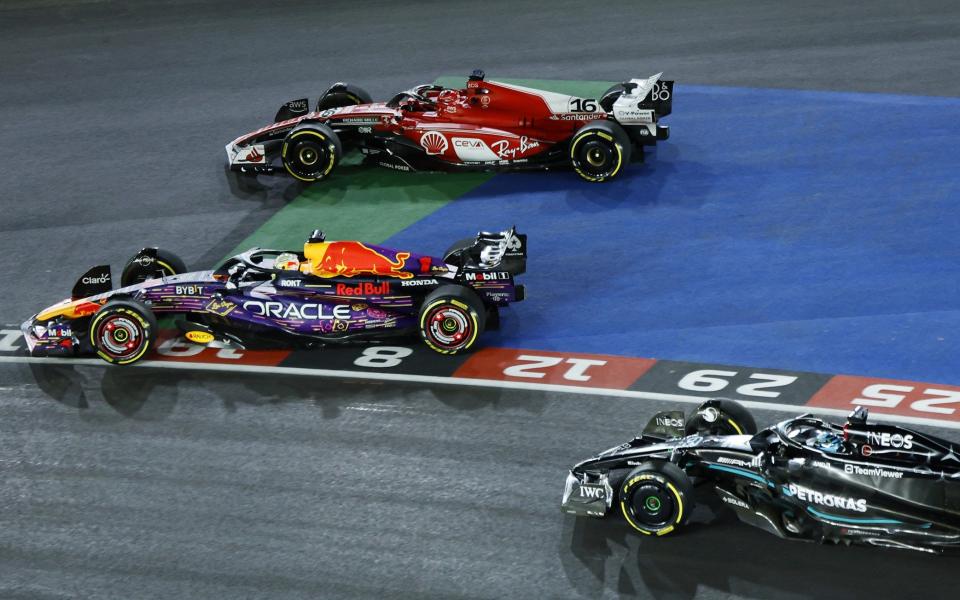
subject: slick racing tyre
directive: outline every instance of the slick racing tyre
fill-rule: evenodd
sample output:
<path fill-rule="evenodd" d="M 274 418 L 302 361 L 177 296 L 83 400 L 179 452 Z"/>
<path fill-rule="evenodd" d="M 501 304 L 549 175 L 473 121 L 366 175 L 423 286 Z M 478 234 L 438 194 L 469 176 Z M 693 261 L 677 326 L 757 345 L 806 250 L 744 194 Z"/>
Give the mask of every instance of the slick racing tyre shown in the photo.
<path fill-rule="evenodd" d="M 372 98 L 368 92 L 361 88 L 351 84 L 335 85 L 329 92 L 319 99 L 316 110 L 318 112 L 328 109 L 354 105 L 367 104 L 372 103 Z"/>
<path fill-rule="evenodd" d="M 435 290 L 425 298 L 420 310 L 419 327 L 421 337 L 426 345 L 435 351 L 444 354 L 454 354 L 469 350 L 484 330 L 486 322 L 486 309 L 479 297 L 471 289 L 454 285 L 444 285 Z"/>
<path fill-rule="evenodd" d="M 574 136 L 570 144 L 570 159 L 574 169 L 581 178 L 591 182 L 603 182 L 617 176 L 630 161 L 631 155 L 631 142 L 627 133 L 619 124 L 608 121 L 595 121 L 581 128 Z"/>
<path fill-rule="evenodd" d="M 300 181 L 311 182 L 320 180 L 328 176 L 339 162 L 342 155 L 342 145 L 337 135 L 326 125 L 318 123 L 310 123 L 298 126 L 289 132 L 284 140 L 281 152 L 282 162 L 288 173 Z"/>
<path fill-rule="evenodd" d="M 127 261 L 121 274 L 121 287 L 125 287 L 153 279 L 170 276 L 186 272 L 186 267 L 184 261 L 174 253 L 158 248 L 153 256 L 141 252 Z"/>
<path fill-rule="evenodd" d="M 691 479 L 678 467 L 672 463 L 661 461 L 649 461 L 630 472 L 619 487 L 619 502 L 621 511 L 628 524 L 638 531 L 646 535 L 662 536 L 671 533 L 686 522 L 693 509 L 692 493 L 693 488 Z"/>
<path fill-rule="evenodd" d="M 156 318 L 150 309 L 140 302 L 130 299 L 116 299 L 109 302 L 95 314 L 89 326 L 89 339 L 98 356 L 109 363 L 119 365 L 128 365 L 142 358 L 153 345 L 155 341 L 157 326 Z"/>
<path fill-rule="evenodd" d="M 685 435 L 752 435 L 757 433 L 758 429 L 754 419 L 747 409 L 737 402 L 729 399 L 712 399 L 701 404 L 687 419 L 685 425 Z"/>

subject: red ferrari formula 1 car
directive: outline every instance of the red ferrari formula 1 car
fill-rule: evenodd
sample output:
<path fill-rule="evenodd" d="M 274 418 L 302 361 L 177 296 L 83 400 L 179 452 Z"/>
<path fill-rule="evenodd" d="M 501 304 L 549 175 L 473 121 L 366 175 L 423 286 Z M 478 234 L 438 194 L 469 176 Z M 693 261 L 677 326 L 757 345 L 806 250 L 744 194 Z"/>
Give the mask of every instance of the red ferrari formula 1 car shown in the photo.
<path fill-rule="evenodd" d="M 246 177 L 285 171 L 301 181 L 312 182 L 330 176 L 346 150 L 358 147 L 369 163 L 400 170 L 504 170 L 572 167 L 583 179 L 593 182 L 606 181 L 620 174 L 631 159 L 640 157 L 644 147 L 669 138 L 669 129 L 658 121 L 671 112 L 673 82 L 662 80 L 660 74 L 615 85 L 598 98 L 583 98 L 485 80 L 484 72 L 477 70 L 469 78 L 464 89 L 449 89 L 433 85 L 422 85 L 400 93 L 387 102 L 373 102 L 364 89 L 338 82 L 323 94 L 311 112 L 307 98 L 284 103 L 271 124 L 237 138 L 226 146 L 228 174 Z"/>

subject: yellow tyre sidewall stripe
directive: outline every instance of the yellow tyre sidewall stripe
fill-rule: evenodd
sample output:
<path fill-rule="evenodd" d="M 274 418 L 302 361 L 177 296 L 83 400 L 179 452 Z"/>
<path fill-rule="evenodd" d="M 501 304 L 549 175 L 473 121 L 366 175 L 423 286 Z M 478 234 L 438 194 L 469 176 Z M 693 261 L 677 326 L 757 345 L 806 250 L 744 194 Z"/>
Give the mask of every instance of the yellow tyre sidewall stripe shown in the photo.
<path fill-rule="evenodd" d="M 623 159 L 622 150 L 620 144 L 611 136 L 602 131 L 592 130 L 580 134 L 571 144 L 570 153 L 570 158 L 577 173 L 586 180 L 593 182 L 600 182 L 613 177 L 619 172 L 623 164 Z M 617 153 L 617 164 L 615 169 L 608 175 L 601 177 L 593 176 L 581 170 L 575 157 L 576 148 L 582 140 L 594 136 L 601 137 L 611 142 Z"/>
<path fill-rule="evenodd" d="M 116 360 L 97 348 L 97 355 L 108 362 L 113 364 L 124 365 L 132 363 L 138 360 L 145 354 L 152 344 L 150 337 L 152 332 L 150 324 L 137 312 L 126 308 L 120 308 L 109 313 L 101 311 L 97 314 L 91 322 L 89 329 L 89 334 L 92 342 L 98 324 L 103 318 L 112 314 L 117 314 L 122 313 L 135 319 L 141 326 L 144 333 L 144 342 L 141 346 L 140 351 L 133 356 L 123 360 Z"/>
<path fill-rule="evenodd" d="M 422 311 L 420 323 L 421 336 L 428 347 L 437 352 L 444 354 L 452 354 L 469 349 L 474 343 L 479 333 L 479 325 L 476 313 L 467 305 L 455 299 L 444 300 L 440 299 L 433 302 Z M 448 303 L 462 309 L 468 314 L 473 326 L 471 336 L 467 343 L 459 348 L 454 350 L 441 348 L 432 343 L 429 337 L 423 333 L 426 329 L 426 319 L 431 310 L 437 307 Z"/>
<path fill-rule="evenodd" d="M 732 426 L 737 433 L 739 435 L 743 435 L 743 431 L 742 429 L 733 419 L 727 418 L 727 422 Z"/>
<path fill-rule="evenodd" d="M 676 487 L 669 481 L 661 475 L 654 473 L 642 473 L 633 477 L 622 486 L 620 496 L 620 503 L 621 511 L 625 519 L 631 527 L 643 534 L 661 536 L 665 535 L 673 531 L 681 522 L 683 518 L 684 508 L 682 497 Z M 677 516 L 673 523 L 658 530 L 651 530 L 645 529 L 638 525 L 631 517 L 627 508 L 626 503 L 623 498 L 628 494 L 631 488 L 637 483 L 651 480 L 665 486 L 671 492 L 675 499 L 677 504 Z"/>
<path fill-rule="evenodd" d="M 286 160 L 287 152 L 290 141 L 304 135 L 311 135 L 317 137 L 323 142 L 328 142 L 327 137 L 321 133 L 310 129 L 307 129 L 296 132 L 290 136 L 289 141 L 285 140 L 282 147 L 281 154 L 282 162 L 286 171 L 292 176 L 300 181 L 309 182 L 313 182 L 321 179 L 329 174 L 335 166 L 335 148 L 332 144 L 328 144 L 328 150 L 329 160 L 326 168 L 317 178 L 305 178 L 293 172 L 289 167 Z"/>

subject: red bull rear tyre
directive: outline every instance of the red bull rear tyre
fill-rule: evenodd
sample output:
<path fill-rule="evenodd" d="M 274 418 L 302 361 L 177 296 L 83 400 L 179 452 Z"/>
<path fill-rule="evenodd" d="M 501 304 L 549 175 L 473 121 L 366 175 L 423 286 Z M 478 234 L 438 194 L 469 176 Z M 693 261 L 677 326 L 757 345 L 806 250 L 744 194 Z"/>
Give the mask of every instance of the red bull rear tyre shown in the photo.
<path fill-rule="evenodd" d="M 442 354 L 456 354 L 471 349 L 485 328 L 486 310 L 480 298 L 470 289 L 453 285 L 446 285 L 437 289 L 426 298 L 420 310 L 419 329 L 424 343 L 433 350 Z"/>

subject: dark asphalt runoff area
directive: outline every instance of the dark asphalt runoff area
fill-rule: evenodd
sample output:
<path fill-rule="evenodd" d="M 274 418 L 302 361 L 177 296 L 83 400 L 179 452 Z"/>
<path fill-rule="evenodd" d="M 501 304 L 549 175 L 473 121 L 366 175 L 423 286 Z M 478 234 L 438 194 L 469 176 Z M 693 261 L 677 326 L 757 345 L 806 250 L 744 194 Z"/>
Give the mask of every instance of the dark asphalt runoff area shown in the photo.
<path fill-rule="evenodd" d="M 673 539 L 638 539 L 618 520 L 579 521 L 558 512 L 565 470 L 572 462 L 631 437 L 664 404 L 634 400 L 498 391 L 79 366 L 0 364 L 0 598 L 374 598 L 706 598 L 947 597 L 954 561 L 891 551 L 788 543 L 740 524 L 723 510 L 699 509 L 695 525 Z M 174 248 L 194 267 L 209 267 L 298 192 L 285 181 L 244 199 L 232 196 L 222 175 L 223 144 L 271 117 L 282 101 L 321 93 L 333 80 L 355 81 L 380 98 L 436 77 L 481 68 L 503 77 L 612 81 L 662 71 L 681 83 L 960 96 L 960 5 L 954 2 L 677 2 L 588 4 L 576 2 L 83 2 L 7 0 L 0 7 L 0 139 L 9 165 L 0 199 L 0 324 L 15 324 L 55 299 L 89 265 L 118 264 L 145 244 Z M 770 411 L 760 421 L 786 417 Z"/>

